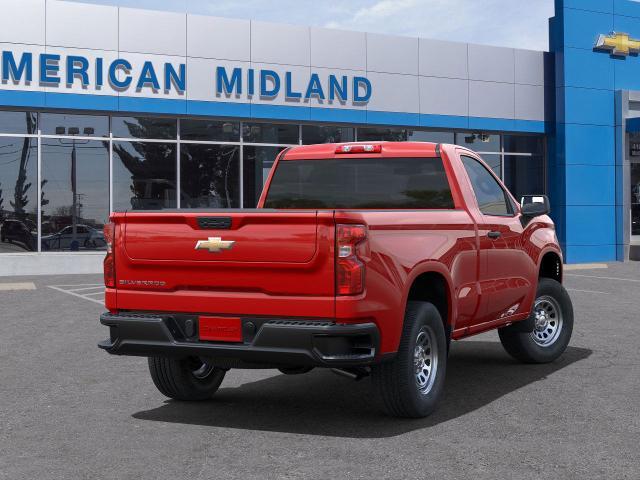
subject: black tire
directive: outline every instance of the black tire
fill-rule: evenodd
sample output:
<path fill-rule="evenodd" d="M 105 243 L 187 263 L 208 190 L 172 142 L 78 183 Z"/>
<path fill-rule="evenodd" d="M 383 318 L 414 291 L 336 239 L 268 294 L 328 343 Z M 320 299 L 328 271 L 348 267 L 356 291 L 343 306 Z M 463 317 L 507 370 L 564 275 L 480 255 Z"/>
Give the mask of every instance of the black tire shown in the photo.
<path fill-rule="evenodd" d="M 436 307 L 428 302 L 408 302 L 399 348 L 396 357 L 391 361 L 382 363 L 372 368 L 372 379 L 384 410 L 389 415 L 397 417 L 418 418 L 427 416 L 434 411 L 443 391 L 447 361 L 447 341 L 442 319 Z M 415 364 L 416 347 L 422 335 L 429 335 L 433 347 L 432 351 L 431 369 L 428 383 L 421 390 Z"/>
<path fill-rule="evenodd" d="M 175 400 L 192 401 L 197 401 L 210 399 L 218 389 L 224 378 L 226 370 L 212 366 L 197 357 L 176 358 L 164 357 L 149 357 L 148 362 L 150 373 L 153 381 L 158 390 L 164 395 Z"/>
<path fill-rule="evenodd" d="M 298 367 L 281 367 L 277 369 L 283 374 L 286 375 L 295 375 L 304 374 L 310 372 L 315 367 L 307 366 L 300 366 Z"/>
<path fill-rule="evenodd" d="M 525 363 L 548 363 L 554 361 L 563 354 L 569 343 L 573 328 L 573 309 L 571 300 L 564 286 L 555 280 L 547 278 L 541 278 L 538 285 L 534 307 L 531 312 L 533 325 L 536 324 L 536 311 L 545 312 L 545 306 L 551 305 L 545 317 L 541 318 L 539 323 L 532 332 L 523 332 L 519 330 L 517 325 L 498 329 L 500 340 L 507 353 L 518 360 Z M 547 319 L 547 330 L 543 324 Z"/>

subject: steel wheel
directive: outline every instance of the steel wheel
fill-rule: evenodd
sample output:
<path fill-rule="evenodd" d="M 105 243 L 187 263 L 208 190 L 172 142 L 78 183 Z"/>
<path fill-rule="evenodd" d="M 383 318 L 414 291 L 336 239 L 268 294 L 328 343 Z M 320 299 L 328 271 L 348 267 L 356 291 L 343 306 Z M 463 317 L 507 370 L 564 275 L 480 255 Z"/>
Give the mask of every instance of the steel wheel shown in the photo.
<path fill-rule="evenodd" d="M 555 343 L 559 337 L 562 330 L 563 322 L 562 312 L 557 301 L 549 296 L 545 295 L 536 299 L 534 306 L 535 323 L 535 327 L 531 335 L 535 343 L 542 347 L 548 347 Z"/>
<path fill-rule="evenodd" d="M 421 394 L 428 394 L 432 388 L 436 377 L 438 364 L 437 348 L 437 344 L 435 340 L 435 335 L 431 328 L 425 326 L 419 332 L 416 341 L 416 345 L 414 351 L 414 362 L 416 383 Z"/>

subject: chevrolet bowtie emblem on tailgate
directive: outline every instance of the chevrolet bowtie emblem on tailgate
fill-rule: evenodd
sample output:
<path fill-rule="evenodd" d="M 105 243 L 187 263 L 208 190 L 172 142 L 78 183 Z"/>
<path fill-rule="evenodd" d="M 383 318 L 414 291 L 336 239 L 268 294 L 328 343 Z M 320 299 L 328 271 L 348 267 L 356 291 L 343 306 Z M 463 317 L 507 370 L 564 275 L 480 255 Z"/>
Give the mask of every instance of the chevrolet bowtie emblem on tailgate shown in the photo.
<path fill-rule="evenodd" d="M 610 52 L 611 55 L 618 56 L 623 56 L 625 57 L 631 54 L 636 55 L 640 52 L 640 40 L 632 39 L 629 34 L 625 33 L 614 32 L 609 35 L 599 35 L 599 36 L 596 42 L 595 49 L 597 50 Z"/>
<path fill-rule="evenodd" d="M 228 250 L 232 248 L 235 242 L 236 241 L 225 241 L 220 237 L 208 237 L 208 240 L 199 240 L 194 248 L 197 250 L 207 250 L 211 253 L 217 253 L 223 250 Z"/>

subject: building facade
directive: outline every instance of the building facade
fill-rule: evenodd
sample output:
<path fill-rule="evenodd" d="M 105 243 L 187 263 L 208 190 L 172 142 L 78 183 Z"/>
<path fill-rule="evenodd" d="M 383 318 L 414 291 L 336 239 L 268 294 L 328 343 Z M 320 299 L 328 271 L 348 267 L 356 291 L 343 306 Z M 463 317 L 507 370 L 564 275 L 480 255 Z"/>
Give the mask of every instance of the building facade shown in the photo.
<path fill-rule="evenodd" d="M 551 52 L 543 52 L 423 39 L 47 0 L 0 0 L 3 22 L 0 39 L 0 275 L 99 271 L 105 246 L 101 230 L 111 211 L 144 209 L 253 208 L 277 152 L 290 145 L 346 141 L 405 140 L 456 143 L 478 150 L 515 195 L 548 193 L 567 262 L 626 260 L 634 256 L 633 245 L 640 237 L 640 125 L 633 117 L 640 105 L 640 58 L 640 41 L 640 4 L 626 0 L 557 0 L 555 17 L 550 21 Z"/>

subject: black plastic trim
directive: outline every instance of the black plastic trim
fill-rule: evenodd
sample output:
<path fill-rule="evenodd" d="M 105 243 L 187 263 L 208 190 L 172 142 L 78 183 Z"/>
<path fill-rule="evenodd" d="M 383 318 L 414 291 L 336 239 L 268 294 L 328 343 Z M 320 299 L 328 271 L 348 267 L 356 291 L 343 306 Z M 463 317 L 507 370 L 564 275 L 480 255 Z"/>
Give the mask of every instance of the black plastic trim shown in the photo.
<path fill-rule="evenodd" d="M 342 324 L 320 319 L 258 318 L 242 317 L 243 341 L 236 343 L 200 341 L 197 336 L 189 338 L 185 334 L 184 323 L 197 316 L 176 314 L 105 313 L 100 316 L 100 322 L 110 328 L 110 338 L 99 343 L 99 347 L 114 355 L 151 356 L 196 356 L 242 360 L 247 362 L 280 365 L 342 367 L 368 365 L 376 362 L 379 349 L 379 331 L 374 323 Z M 249 322 L 255 330 L 249 333 L 246 327 Z"/>
<path fill-rule="evenodd" d="M 232 225 L 232 218 L 228 216 L 223 216 L 217 217 L 198 217 L 197 220 L 198 224 L 201 229 L 230 229 Z"/>

